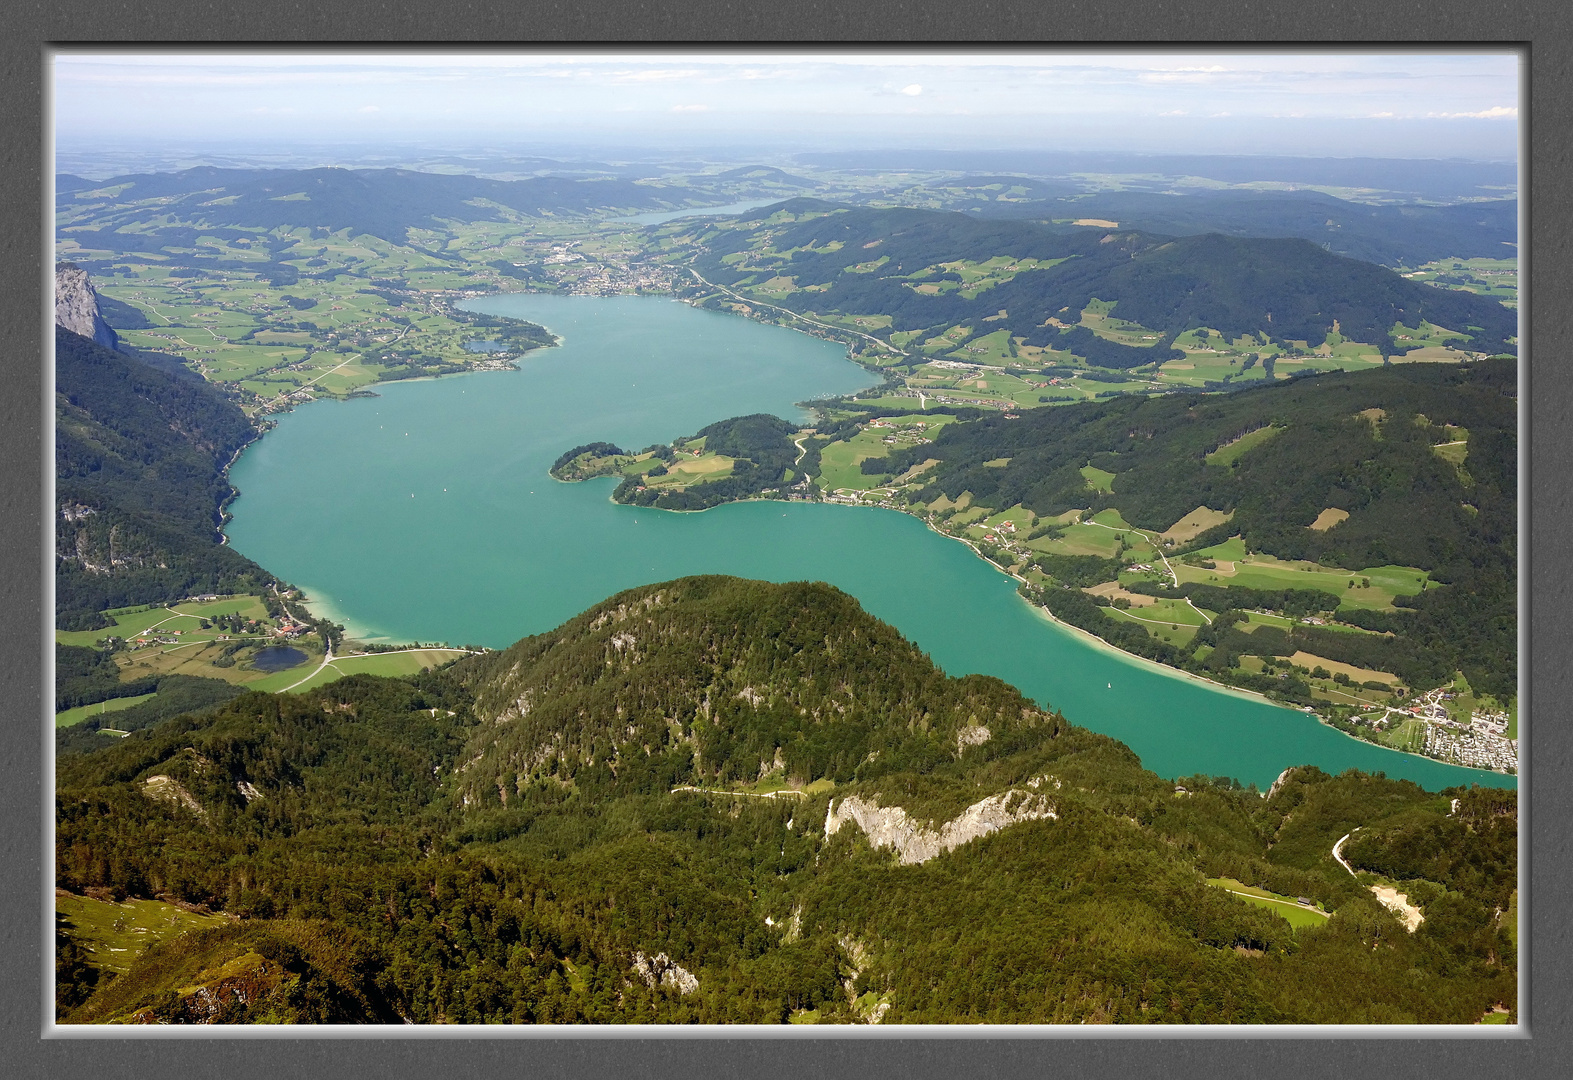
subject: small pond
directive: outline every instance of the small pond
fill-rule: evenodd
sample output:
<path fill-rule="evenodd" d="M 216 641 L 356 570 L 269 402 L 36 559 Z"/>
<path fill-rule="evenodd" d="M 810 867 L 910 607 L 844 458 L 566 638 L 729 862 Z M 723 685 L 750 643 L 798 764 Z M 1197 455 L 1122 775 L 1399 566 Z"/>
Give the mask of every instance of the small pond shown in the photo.
<path fill-rule="evenodd" d="M 306 661 L 309 657 L 303 650 L 287 646 L 269 646 L 259 650 L 251 661 L 251 667 L 258 670 L 272 673 L 289 669 Z"/>

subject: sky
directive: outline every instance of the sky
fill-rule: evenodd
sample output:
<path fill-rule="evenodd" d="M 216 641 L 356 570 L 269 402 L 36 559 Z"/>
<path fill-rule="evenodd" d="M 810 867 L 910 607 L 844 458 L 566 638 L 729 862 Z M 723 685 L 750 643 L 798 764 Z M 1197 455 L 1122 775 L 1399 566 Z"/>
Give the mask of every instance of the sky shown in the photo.
<path fill-rule="evenodd" d="M 55 55 L 53 92 L 57 142 L 61 149 L 132 143 L 225 144 L 297 140 L 357 145 L 480 140 L 517 149 L 668 150 L 743 144 L 791 150 L 865 148 L 1018 148 L 1243 154 L 1514 159 L 1518 148 L 1519 58 L 1511 52 L 1090 52 L 1086 51 L 820 52 L 573 52 L 562 50 L 506 53 L 61 51 Z"/>

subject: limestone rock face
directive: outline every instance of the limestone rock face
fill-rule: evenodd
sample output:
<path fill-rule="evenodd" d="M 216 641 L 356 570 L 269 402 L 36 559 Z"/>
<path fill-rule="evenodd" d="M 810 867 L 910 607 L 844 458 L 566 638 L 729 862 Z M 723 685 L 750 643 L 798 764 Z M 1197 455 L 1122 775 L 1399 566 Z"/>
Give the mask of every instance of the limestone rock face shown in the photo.
<path fill-rule="evenodd" d="M 968 807 L 936 832 L 926 829 L 911 819 L 901 807 L 882 808 L 855 796 L 849 796 L 838 804 L 832 799 L 827 815 L 825 835 L 828 840 L 846 822 L 852 821 L 865 833 L 872 847 L 888 846 L 895 849 L 902 864 L 922 863 L 944 852 L 1018 822 L 1040 819 L 1057 819 L 1057 814 L 1044 795 L 1014 789 L 986 798 Z"/>
<path fill-rule="evenodd" d="M 56 322 L 60 327 L 93 340 L 100 345 L 112 349 L 118 348 L 118 336 L 101 315 L 97 294 L 86 271 L 70 263 L 57 264 L 55 287 Z"/>

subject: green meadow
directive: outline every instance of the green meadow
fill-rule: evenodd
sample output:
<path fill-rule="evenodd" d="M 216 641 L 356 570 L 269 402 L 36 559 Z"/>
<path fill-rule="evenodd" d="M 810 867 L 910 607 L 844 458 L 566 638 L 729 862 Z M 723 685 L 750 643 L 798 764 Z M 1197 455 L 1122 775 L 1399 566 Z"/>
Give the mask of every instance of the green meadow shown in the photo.
<path fill-rule="evenodd" d="M 162 901 L 143 899 L 129 899 L 118 902 L 56 891 L 55 911 L 66 918 L 66 932 L 87 951 L 92 965 L 112 974 L 124 974 L 146 948 L 155 943 L 188 931 L 216 927 L 229 921 L 225 916 L 192 912 Z"/>
<path fill-rule="evenodd" d="M 1245 901 L 1268 909 L 1281 916 L 1296 929 L 1321 927 L 1326 924 L 1329 914 L 1316 908 L 1302 906 L 1292 898 L 1253 886 L 1249 886 L 1230 878 L 1207 878 L 1208 885 L 1224 889 Z"/>

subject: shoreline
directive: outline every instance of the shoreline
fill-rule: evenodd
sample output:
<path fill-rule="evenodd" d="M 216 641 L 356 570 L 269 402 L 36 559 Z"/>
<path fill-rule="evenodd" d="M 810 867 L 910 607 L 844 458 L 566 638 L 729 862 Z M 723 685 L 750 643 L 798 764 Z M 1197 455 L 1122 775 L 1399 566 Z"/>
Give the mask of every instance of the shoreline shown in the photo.
<path fill-rule="evenodd" d="M 1212 691 L 1239 697 L 1294 713 L 1314 717 L 1319 724 L 1359 744 L 1401 755 L 1518 780 L 1518 774 L 1457 764 L 1361 738 L 1331 723 L 1315 710 L 1283 703 L 1256 691 L 1234 686 L 1125 651 L 1088 631 L 1058 619 L 1046 608 L 1033 603 L 1018 594 L 1016 598 L 1038 616 L 1108 654 L 1166 677 L 1203 684 Z M 1025 584 L 1031 583 L 984 556 L 972 540 L 943 532 L 920 515 L 893 507 L 862 504 L 831 503 L 827 500 L 809 500 L 769 498 L 734 499 L 699 510 L 673 510 L 651 506 L 637 507 L 617 502 L 609 496 L 607 501 L 636 510 L 658 510 L 665 513 L 703 513 L 722 506 L 748 502 L 811 502 L 826 505 L 862 505 L 865 509 L 886 510 L 917 519 L 938 536 L 961 543 L 971 549 L 976 557 L 1004 576 Z M 568 483 L 584 481 L 558 481 Z"/>

